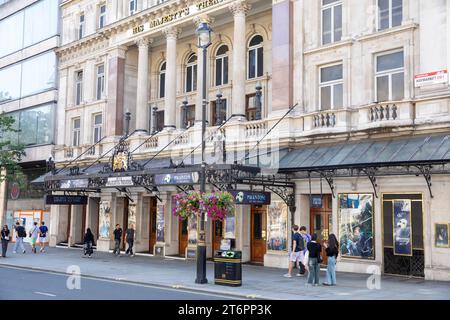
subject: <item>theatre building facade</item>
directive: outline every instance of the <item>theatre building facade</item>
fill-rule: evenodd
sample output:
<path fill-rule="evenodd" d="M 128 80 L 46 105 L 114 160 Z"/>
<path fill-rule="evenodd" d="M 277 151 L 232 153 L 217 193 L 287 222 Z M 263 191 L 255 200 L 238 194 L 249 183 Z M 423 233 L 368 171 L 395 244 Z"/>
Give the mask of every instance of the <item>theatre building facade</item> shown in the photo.
<path fill-rule="evenodd" d="M 450 217 L 450 170 L 450 93 L 448 73 L 450 62 L 450 1 L 377 0 L 257 1 L 212 0 L 208 1 L 73 1 L 62 2 L 62 45 L 57 51 L 59 59 L 59 83 L 54 160 L 49 164 L 52 170 L 33 182 L 44 184 L 51 212 L 50 245 L 76 245 L 81 243 L 85 228 L 90 227 L 97 239 L 97 250 L 107 251 L 113 248 L 112 232 L 116 223 L 125 229 L 133 225 L 136 230 L 135 251 L 157 255 L 195 258 L 198 222 L 195 218 L 180 221 L 173 213 L 176 206 L 175 196 L 198 190 L 201 167 L 201 135 L 202 103 L 206 104 L 206 184 L 208 192 L 230 191 L 235 199 L 237 211 L 222 222 L 206 220 L 207 257 L 227 243 L 242 253 L 244 262 L 282 268 L 287 267 L 292 224 L 304 225 L 324 243 L 332 232 L 337 236 L 341 248 L 336 269 L 341 271 L 390 274 L 450 281 L 450 250 L 448 236 Z M 197 44 L 196 28 L 204 21 L 213 29 L 212 39 L 205 59 Z M 205 83 L 207 99 L 203 101 L 202 90 Z M 202 75 L 203 66 L 208 70 L 206 80 Z"/>

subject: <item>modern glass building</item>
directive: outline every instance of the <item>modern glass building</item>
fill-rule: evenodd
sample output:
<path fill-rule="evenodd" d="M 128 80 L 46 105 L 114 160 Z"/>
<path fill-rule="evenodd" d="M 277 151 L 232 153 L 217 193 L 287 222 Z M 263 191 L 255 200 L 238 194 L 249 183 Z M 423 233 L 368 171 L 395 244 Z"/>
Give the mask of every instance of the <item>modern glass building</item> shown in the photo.
<path fill-rule="evenodd" d="M 45 0 L 31 1 L 19 0 L 9 1 L 1 0 L 0 8 L 0 112 L 15 118 L 14 128 L 19 131 L 3 137 L 9 139 L 13 142 L 25 145 L 26 156 L 22 160 L 21 165 L 25 174 L 27 182 L 46 172 L 46 161 L 51 157 L 55 136 L 55 116 L 57 104 L 58 72 L 57 57 L 55 51 L 59 44 L 59 27 L 60 23 L 59 10 L 60 0 Z M 39 187 L 31 187 L 28 182 L 22 187 L 15 181 L 9 183 L 3 182 L 0 193 L 3 199 L 1 208 L 2 215 L 1 220 L 10 225 L 19 220 L 25 223 L 26 228 L 30 227 L 34 221 L 39 221 L 43 220 L 50 224 L 49 211 L 43 200 L 43 189 Z"/>

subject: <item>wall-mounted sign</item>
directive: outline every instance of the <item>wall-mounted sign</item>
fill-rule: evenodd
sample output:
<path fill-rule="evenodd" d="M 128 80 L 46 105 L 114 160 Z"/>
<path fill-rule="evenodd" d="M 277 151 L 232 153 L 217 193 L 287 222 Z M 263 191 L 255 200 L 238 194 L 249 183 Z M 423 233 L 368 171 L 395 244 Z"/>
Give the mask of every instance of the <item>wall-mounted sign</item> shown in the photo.
<path fill-rule="evenodd" d="M 157 208 L 156 230 L 156 241 L 159 242 L 164 242 L 164 212 L 165 206 L 163 205 L 158 205 Z"/>
<path fill-rule="evenodd" d="M 271 193 L 269 192 L 250 191 L 240 190 L 230 190 L 232 191 L 228 191 L 233 195 L 236 204 L 240 204 L 244 205 L 248 204 L 253 205 L 266 205 L 270 204 L 271 200 Z"/>
<path fill-rule="evenodd" d="M 154 178 L 155 185 L 169 185 L 190 184 L 194 184 L 198 183 L 199 179 L 199 173 L 197 172 L 190 172 L 188 173 L 178 173 L 160 174 L 156 174 Z"/>
<path fill-rule="evenodd" d="M 20 194 L 20 187 L 18 183 L 14 182 L 11 187 L 10 196 L 12 200 L 17 200 L 19 198 Z"/>
<path fill-rule="evenodd" d="M 62 180 L 61 183 L 61 189 L 70 189 L 83 188 L 87 188 L 89 180 L 87 179 L 75 179 L 73 180 Z"/>
<path fill-rule="evenodd" d="M 193 15 L 213 6 L 217 5 L 226 1 L 227 0 L 209 0 L 205 1 L 200 1 L 195 4 L 185 8 L 171 12 L 167 14 L 154 19 L 149 22 L 139 25 L 135 26 L 127 31 L 127 37 L 135 36 L 136 34 L 143 33 L 157 27 L 162 26 L 168 23 L 176 21 L 189 16 Z"/>
<path fill-rule="evenodd" d="M 117 145 L 112 158 L 112 168 L 114 172 L 120 172 L 127 171 L 129 166 L 129 162 L 130 158 L 128 148 L 130 147 L 124 142 L 122 142 Z"/>
<path fill-rule="evenodd" d="M 87 196 L 65 195 L 46 195 L 45 198 L 45 204 L 48 205 L 86 205 L 88 202 L 88 198 Z"/>
<path fill-rule="evenodd" d="M 441 70 L 439 71 L 421 74 L 415 76 L 415 87 L 421 87 L 431 85 L 446 83 L 448 83 L 448 71 L 446 70 Z"/>
<path fill-rule="evenodd" d="M 106 187 L 118 187 L 133 186 L 134 184 L 131 176 L 124 176 L 122 177 L 110 177 L 108 178 L 106 183 Z"/>

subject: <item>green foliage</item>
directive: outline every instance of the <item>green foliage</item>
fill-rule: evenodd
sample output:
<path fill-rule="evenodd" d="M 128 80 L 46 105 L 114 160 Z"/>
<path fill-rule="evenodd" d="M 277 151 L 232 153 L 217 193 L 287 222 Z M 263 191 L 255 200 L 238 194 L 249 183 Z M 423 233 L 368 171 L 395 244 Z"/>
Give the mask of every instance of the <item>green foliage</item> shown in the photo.
<path fill-rule="evenodd" d="M 0 182 L 6 181 L 10 182 L 13 181 L 18 182 L 21 187 L 25 182 L 25 177 L 18 163 L 20 162 L 23 156 L 25 156 L 24 146 L 11 140 L 19 130 L 15 129 L 15 119 L 4 114 L 0 114 Z"/>

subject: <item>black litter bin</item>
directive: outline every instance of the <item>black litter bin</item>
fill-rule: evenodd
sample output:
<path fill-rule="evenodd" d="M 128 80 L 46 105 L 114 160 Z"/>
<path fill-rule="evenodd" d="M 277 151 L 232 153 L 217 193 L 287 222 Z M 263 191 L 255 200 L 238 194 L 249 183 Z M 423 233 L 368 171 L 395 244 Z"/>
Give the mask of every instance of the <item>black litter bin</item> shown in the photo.
<path fill-rule="evenodd" d="M 242 256 L 242 251 L 219 250 L 215 252 L 214 256 L 215 270 L 215 284 L 220 285 L 233 286 L 237 287 L 242 285 L 242 264 L 241 260 Z"/>

